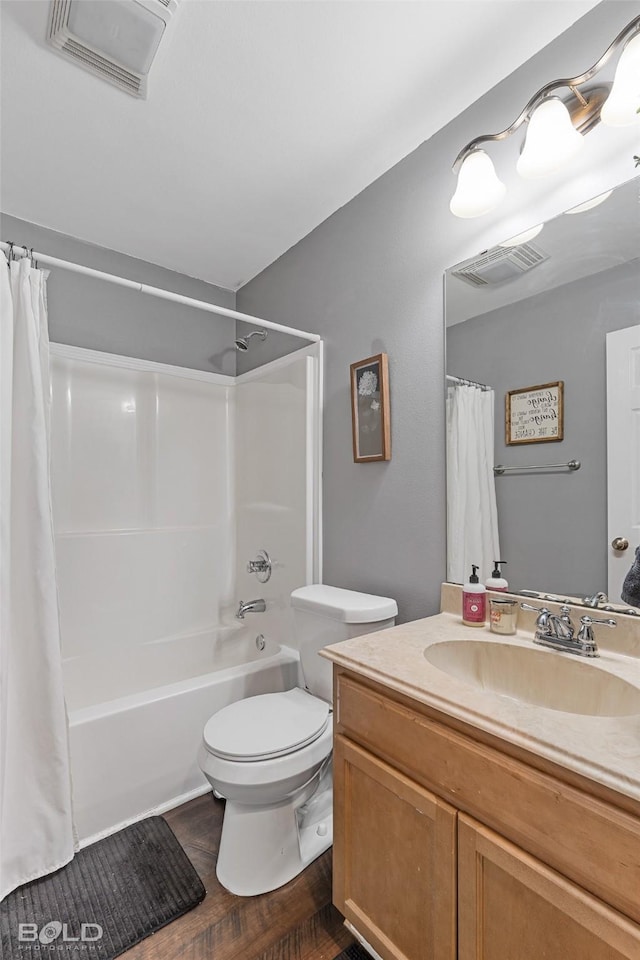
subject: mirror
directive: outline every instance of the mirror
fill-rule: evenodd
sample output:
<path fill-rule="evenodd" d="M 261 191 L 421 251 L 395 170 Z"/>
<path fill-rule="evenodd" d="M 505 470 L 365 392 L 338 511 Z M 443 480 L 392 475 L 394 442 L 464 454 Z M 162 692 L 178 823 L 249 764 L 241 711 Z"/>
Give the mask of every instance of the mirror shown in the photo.
<path fill-rule="evenodd" d="M 610 423 L 610 435 L 622 433 L 623 451 L 610 466 L 613 496 L 615 478 L 629 491 L 626 526 L 612 534 L 630 540 L 627 551 L 613 550 L 607 512 L 607 390 L 626 377 L 607 377 L 607 337 L 614 332 L 640 326 L 640 179 L 635 179 L 600 197 L 595 205 L 584 204 L 542 225 L 536 235 L 521 235 L 445 272 L 446 370 L 450 392 L 456 377 L 490 386 L 494 392 L 494 464 L 508 468 L 494 477 L 500 545 L 510 592 L 532 591 L 583 599 L 604 590 L 612 603 L 620 603 L 620 585 L 632 563 L 640 531 L 632 528 L 639 506 L 631 501 L 640 493 L 640 437 L 627 436 L 629 421 Z M 513 424 L 508 445 L 505 421 L 505 399 L 510 392 L 562 382 L 563 386 L 563 431 L 549 440 L 534 435 L 532 442 L 523 442 Z M 511 393 L 517 417 L 522 415 L 523 405 L 539 398 Z M 625 347 L 633 375 L 633 347 Z M 491 574 L 491 569 L 480 569 L 483 583 Z M 448 543 L 449 557 L 460 545 Z M 579 470 L 566 466 L 570 461 L 579 461 Z"/>

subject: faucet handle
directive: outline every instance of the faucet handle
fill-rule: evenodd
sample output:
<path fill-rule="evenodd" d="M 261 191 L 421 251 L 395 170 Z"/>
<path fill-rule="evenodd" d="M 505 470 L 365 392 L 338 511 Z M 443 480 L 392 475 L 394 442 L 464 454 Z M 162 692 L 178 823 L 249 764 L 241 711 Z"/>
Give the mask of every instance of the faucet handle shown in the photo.
<path fill-rule="evenodd" d="M 264 550 L 260 550 L 257 555 L 256 559 L 248 561 L 246 569 L 248 573 L 256 575 L 259 583 L 265 583 L 270 579 L 272 572 L 272 561 L 268 553 Z"/>
<path fill-rule="evenodd" d="M 522 609 L 538 613 L 538 616 L 536 620 L 536 626 L 544 630 L 548 629 L 549 625 L 549 619 L 551 616 L 551 611 L 545 607 L 538 607 L 522 602 L 520 605 Z"/>
<path fill-rule="evenodd" d="M 615 627 L 618 621 L 612 618 L 600 619 L 595 619 L 587 615 L 580 617 L 580 622 L 582 626 L 590 626 L 593 624 L 601 624 L 606 625 L 610 627 Z"/>
<path fill-rule="evenodd" d="M 550 614 L 550 610 L 545 607 L 537 607 L 527 603 L 521 601 L 521 608 L 528 611 L 542 613 L 546 614 Z"/>
<path fill-rule="evenodd" d="M 583 615 L 580 620 L 581 625 L 577 639 L 581 643 L 591 656 L 598 656 L 596 643 L 592 627 L 593 624 L 600 624 L 615 628 L 617 621 L 611 618 L 603 619 L 595 619 L 587 615 Z"/>

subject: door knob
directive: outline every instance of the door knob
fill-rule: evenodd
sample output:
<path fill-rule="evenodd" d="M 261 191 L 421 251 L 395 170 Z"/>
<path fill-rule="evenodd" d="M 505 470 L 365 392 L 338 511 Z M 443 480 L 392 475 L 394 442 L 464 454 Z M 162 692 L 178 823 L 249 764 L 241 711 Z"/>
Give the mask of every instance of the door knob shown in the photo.
<path fill-rule="evenodd" d="M 629 546 L 629 540 L 623 537 L 617 537 L 612 540 L 611 545 L 613 549 L 619 551 L 623 551 L 627 550 Z"/>

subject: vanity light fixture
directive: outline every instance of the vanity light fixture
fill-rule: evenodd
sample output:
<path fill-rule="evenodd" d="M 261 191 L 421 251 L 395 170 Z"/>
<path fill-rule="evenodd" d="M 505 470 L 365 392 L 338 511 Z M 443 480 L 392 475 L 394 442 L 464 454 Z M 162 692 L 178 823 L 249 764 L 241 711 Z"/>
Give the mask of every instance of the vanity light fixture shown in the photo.
<path fill-rule="evenodd" d="M 523 148 L 516 166 L 517 171 L 525 180 L 544 176 L 555 171 L 576 155 L 583 147 L 584 139 L 573 125 L 569 111 L 562 101 L 556 97 L 549 97 L 541 102 L 535 109 L 530 118 Z"/>
<path fill-rule="evenodd" d="M 453 172 L 458 174 L 458 185 L 450 204 L 451 212 L 458 217 L 469 218 L 480 216 L 495 208 L 505 195 L 507 189 L 498 177 L 491 159 L 481 146 L 488 142 L 505 140 L 516 132 L 524 123 L 528 124 L 527 135 L 517 165 L 517 172 L 524 178 L 537 178 L 553 172 L 571 160 L 583 146 L 584 136 L 600 122 L 613 126 L 629 125 L 640 120 L 640 15 L 623 29 L 593 66 L 579 76 L 552 81 L 536 92 L 513 123 L 500 133 L 477 136 L 461 150 L 453 165 Z M 622 48 L 613 85 L 586 86 Z M 569 94 L 562 97 L 558 94 L 567 89 Z"/>
<path fill-rule="evenodd" d="M 449 205 L 451 210 L 457 217 L 470 218 L 480 216 L 494 208 L 502 199 L 506 192 L 506 186 L 497 176 L 493 163 L 485 150 L 475 149 L 466 158 L 460 169 L 457 190 Z"/>
<path fill-rule="evenodd" d="M 611 126 L 625 126 L 634 123 L 638 116 L 638 105 L 640 97 L 640 34 L 628 42 L 620 58 L 617 68 L 611 93 L 602 108 L 601 117 L 602 122 Z"/>

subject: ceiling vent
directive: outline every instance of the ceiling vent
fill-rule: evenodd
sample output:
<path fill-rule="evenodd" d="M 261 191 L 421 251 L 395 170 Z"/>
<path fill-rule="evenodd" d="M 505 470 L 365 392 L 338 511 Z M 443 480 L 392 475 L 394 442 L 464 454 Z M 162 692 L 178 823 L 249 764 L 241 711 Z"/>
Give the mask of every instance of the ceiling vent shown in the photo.
<path fill-rule="evenodd" d="M 48 39 L 50 45 L 82 67 L 135 97 L 146 98 L 149 70 L 169 22 L 176 11 L 179 0 L 64 0 L 51 0 Z"/>
<path fill-rule="evenodd" d="M 531 243 L 524 243 L 517 246 L 508 248 L 496 247 L 473 259 L 465 262 L 452 272 L 453 275 L 475 287 L 482 287 L 498 284 L 520 276 L 550 258 L 547 254 L 538 247 Z"/>

